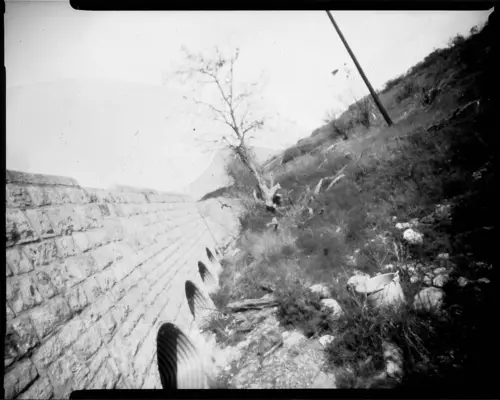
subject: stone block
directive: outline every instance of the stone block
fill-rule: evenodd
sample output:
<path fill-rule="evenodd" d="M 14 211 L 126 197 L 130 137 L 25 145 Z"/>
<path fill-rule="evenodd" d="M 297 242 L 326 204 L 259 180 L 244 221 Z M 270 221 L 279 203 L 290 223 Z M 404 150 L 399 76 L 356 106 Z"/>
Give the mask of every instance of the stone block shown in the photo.
<path fill-rule="evenodd" d="M 117 329 L 117 323 L 113 317 L 112 309 L 102 316 L 102 318 L 97 322 L 97 326 L 104 343 L 108 343 L 113 337 Z"/>
<path fill-rule="evenodd" d="M 129 386 L 126 380 L 123 375 L 121 375 L 118 381 L 114 387 L 114 389 L 129 389 Z"/>
<path fill-rule="evenodd" d="M 86 232 L 77 232 L 73 233 L 73 240 L 76 245 L 80 251 L 81 252 L 85 252 L 91 249 L 92 245 Z"/>
<path fill-rule="evenodd" d="M 14 247 L 16 248 L 6 249 L 6 260 L 8 265 L 13 273 L 17 275 L 29 272 L 33 270 L 33 265 L 23 252 L 22 253 L 19 247 Z"/>
<path fill-rule="evenodd" d="M 49 366 L 48 371 L 50 379 L 55 389 L 55 397 L 60 398 L 71 392 L 75 384 L 82 381 L 90 372 L 89 368 L 81 361 L 77 357 L 71 349 L 67 349 L 59 359 Z"/>
<path fill-rule="evenodd" d="M 112 194 L 109 192 L 103 189 L 91 188 L 84 188 L 85 191 L 91 203 L 112 203 L 115 201 Z"/>
<path fill-rule="evenodd" d="M 90 230 L 86 232 L 91 248 L 94 248 L 105 245 L 111 241 L 105 229 L 103 228 L 98 228 L 96 229 Z"/>
<path fill-rule="evenodd" d="M 51 205 L 61 205 L 67 203 L 72 203 L 66 189 L 69 189 L 65 187 L 41 186 L 29 186 L 28 190 L 33 202 L 33 205 L 39 207 Z"/>
<path fill-rule="evenodd" d="M 102 217 L 105 221 L 105 219 L 115 217 L 116 215 L 114 208 L 111 204 L 98 204 L 99 208 L 102 215 Z"/>
<path fill-rule="evenodd" d="M 5 358 L 13 358 L 13 359 L 24 356 L 27 352 L 40 343 L 30 319 L 26 316 L 22 316 L 9 321 L 7 321 L 5 339 Z"/>
<path fill-rule="evenodd" d="M 61 258 L 65 258 L 79 254 L 79 249 L 74 241 L 73 236 L 64 236 L 60 237 L 54 238 L 58 252 L 58 253 Z"/>
<path fill-rule="evenodd" d="M 102 219 L 103 217 L 99 205 L 91 203 L 91 204 L 76 206 L 75 209 L 76 214 L 81 218 L 84 228 L 85 229 L 90 229 L 102 227 Z"/>
<path fill-rule="evenodd" d="M 120 376 L 111 366 L 109 360 L 105 360 L 104 362 L 97 371 L 89 385 L 87 389 L 98 389 L 109 390 L 113 389 L 119 380 Z"/>
<path fill-rule="evenodd" d="M 23 311 L 31 308 L 41 303 L 43 299 L 41 295 L 36 288 L 36 282 L 32 276 L 21 276 L 7 279 L 6 290 L 6 298 L 8 303 L 16 314 L 18 314 Z"/>
<path fill-rule="evenodd" d="M 41 242 L 34 243 L 25 245 L 21 248 L 23 252 L 34 266 L 38 267 L 49 264 L 56 260 L 58 256 L 58 252 L 56 244 L 54 239 L 48 239 Z"/>
<path fill-rule="evenodd" d="M 35 366 L 30 359 L 24 359 L 16 364 L 13 369 L 8 372 L 4 376 L 4 382 L 5 398 L 8 399 L 16 397 L 20 393 L 35 380 L 38 376 L 38 372 Z"/>
<path fill-rule="evenodd" d="M 57 297 L 46 302 L 42 305 L 30 311 L 31 319 L 39 338 L 42 339 L 57 328 L 61 324 L 71 317 L 71 310 L 65 299 L 61 297 Z"/>
<path fill-rule="evenodd" d="M 109 266 L 116 260 L 122 256 L 118 253 L 116 247 L 113 242 L 109 244 L 102 246 L 91 251 L 91 255 L 95 261 L 98 271 L 101 271 L 105 268 Z"/>
<path fill-rule="evenodd" d="M 123 323 L 122 323 L 118 329 L 119 334 L 124 337 L 126 337 L 130 335 L 136 326 L 144 315 L 146 311 L 146 307 L 141 305 L 133 309 L 130 309 L 130 312 Z"/>
<path fill-rule="evenodd" d="M 29 173 L 11 170 L 8 171 L 7 183 L 14 183 L 30 185 L 57 185 L 79 187 L 78 183 L 75 179 L 67 177 L 51 175 Z"/>
<path fill-rule="evenodd" d="M 117 323 L 117 324 L 121 325 L 125 320 L 130 312 L 129 308 L 126 305 L 122 304 L 117 304 L 112 308 L 111 312 L 114 319 Z"/>
<path fill-rule="evenodd" d="M 117 366 L 119 371 L 127 377 L 127 382 L 129 380 L 130 370 L 131 372 L 133 367 L 132 364 L 133 356 L 137 351 L 138 347 L 138 343 L 133 343 L 126 338 L 121 337 L 116 334 L 112 341 L 108 344 L 108 348 L 110 353 L 114 360 Z"/>
<path fill-rule="evenodd" d="M 33 203 L 26 186 L 10 185 L 6 185 L 6 207 L 11 208 L 23 208 L 29 207 L 33 205 Z"/>
<path fill-rule="evenodd" d="M 94 303 L 99 297 L 103 292 L 98 282 L 94 276 L 93 276 L 89 278 L 83 283 L 83 289 L 85 292 L 86 296 L 90 303 Z"/>
<path fill-rule="evenodd" d="M 47 208 L 46 212 L 52 226 L 57 235 L 68 235 L 76 231 L 83 231 L 85 224 L 82 218 L 75 210 L 74 206 L 68 205 L 63 205 L 63 206 Z"/>
<path fill-rule="evenodd" d="M 72 350 L 75 354 L 79 361 L 86 363 L 97 351 L 101 347 L 103 343 L 97 324 L 94 324 L 80 337 L 77 340 L 71 347 Z"/>
<path fill-rule="evenodd" d="M 87 278 L 91 275 L 97 271 L 97 267 L 93 258 L 87 253 L 81 255 L 68 258 L 64 261 L 64 267 L 62 272 L 66 287 L 71 287 L 81 282 Z"/>
<path fill-rule="evenodd" d="M 36 271 L 34 274 L 37 289 L 45 299 L 49 299 L 53 297 L 59 293 L 57 288 L 52 281 L 51 276 L 45 271 Z"/>
<path fill-rule="evenodd" d="M 23 211 L 19 209 L 12 209 L 8 208 L 6 211 L 6 247 L 9 247 L 18 244 L 30 242 L 38 239 L 39 237 L 36 232 L 30 224 Z"/>
<path fill-rule="evenodd" d="M 110 240 L 111 241 L 119 241 L 123 239 L 124 239 L 125 235 L 124 229 L 121 220 L 117 218 L 112 218 L 114 219 L 110 219 L 103 221 L 103 228 L 106 230 L 107 236 Z"/>
<path fill-rule="evenodd" d="M 44 399 L 48 399 L 52 398 L 53 392 L 53 388 L 50 382 L 47 378 L 39 378 L 24 392 L 15 399 L 21 400 Z"/>
<path fill-rule="evenodd" d="M 49 238 L 55 236 L 56 233 L 50 222 L 50 220 L 47 214 L 44 210 L 36 209 L 29 209 L 25 210 L 25 214 L 29 221 L 31 225 L 39 237 L 43 239 Z"/>
<path fill-rule="evenodd" d="M 52 336 L 48 339 L 37 349 L 35 351 L 32 357 L 33 362 L 40 371 L 44 370 L 52 363 L 57 359 L 63 350 L 63 345 L 61 341 L 61 337 L 66 337 L 59 334 Z"/>
<path fill-rule="evenodd" d="M 83 284 L 79 284 L 71 288 L 66 291 L 66 298 L 71 310 L 76 313 L 82 310 L 89 305 L 89 301 L 86 295 Z"/>
<path fill-rule="evenodd" d="M 103 271 L 102 272 L 95 275 L 96 280 L 97 280 L 102 291 L 105 292 L 111 289 L 116 283 L 116 277 L 115 277 L 113 269 L 109 268 L 108 268 Z"/>

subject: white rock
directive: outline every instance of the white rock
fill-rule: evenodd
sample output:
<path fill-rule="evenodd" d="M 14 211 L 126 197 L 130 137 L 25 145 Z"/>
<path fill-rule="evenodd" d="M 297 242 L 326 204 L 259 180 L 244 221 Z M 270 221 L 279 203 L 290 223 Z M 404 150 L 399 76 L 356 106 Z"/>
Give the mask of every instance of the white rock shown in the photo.
<path fill-rule="evenodd" d="M 395 266 L 392 264 L 387 264 L 386 266 L 385 264 L 385 269 L 390 270 L 391 270 L 391 271 L 395 269 Z"/>
<path fill-rule="evenodd" d="M 398 223 L 395 225 L 396 229 L 403 230 L 403 229 L 407 229 L 411 227 L 411 224 L 407 222 L 403 223 Z"/>
<path fill-rule="evenodd" d="M 413 274 L 416 272 L 416 268 L 414 264 L 409 263 L 407 264 L 401 264 L 399 267 L 401 270 L 406 271 L 411 274 Z"/>
<path fill-rule="evenodd" d="M 423 234 L 420 233 L 412 229 L 406 229 L 403 235 L 403 238 L 407 241 L 412 244 L 422 244 L 423 242 Z"/>
<path fill-rule="evenodd" d="M 423 281 L 425 285 L 431 286 L 433 282 L 433 277 L 429 275 L 425 275 L 423 278 Z"/>
<path fill-rule="evenodd" d="M 389 377 L 394 378 L 401 378 L 403 374 L 403 355 L 401 349 L 393 343 L 384 341 L 382 343 L 383 354 L 386 365 L 386 372 Z"/>
<path fill-rule="evenodd" d="M 330 335 L 323 335 L 319 340 L 320 344 L 325 347 L 329 344 L 333 342 L 335 338 L 334 336 Z"/>
<path fill-rule="evenodd" d="M 410 283 L 417 283 L 421 280 L 420 279 L 418 276 L 414 275 L 410 277 Z"/>
<path fill-rule="evenodd" d="M 430 310 L 439 309 L 442 307 L 444 300 L 445 292 L 441 289 L 434 287 L 430 287 L 422 290 L 414 297 L 414 308 L 418 310 Z"/>
<path fill-rule="evenodd" d="M 333 299 L 324 299 L 320 301 L 322 305 L 325 308 L 331 309 L 333 315 L 338 317 L 342 315 L 343 311 L 341 307 L 337 301 Z"/>
<path fill-rule="evenodd" d="M 463 277 L 459 277 L 461 278 L 458 278 L 457 282 L 460 287 L 463 287 L 467 286 L 470 282 L 467 278 Z"/>
<path fill-rule="evenodd" d="M 433 280 L 432 285 L 433 283 L 433 286 L 441 288 L 446 285 L 446 284 L 449 280 L 449 276 L 445 274 L 443 274 L 436 276 Z"/>
<path fill-rule="evenodd" d="M 314 293 L 316 293 L 320 295 L 321 299 L 327 298 L 331 297 L 331 293 L 329 289 L 329 288 L 322 284 L 313 284 L 309 289 Z"/>
<path fill-rule="evenodd" d="M 440 205 L 438 204 L 436 207 L 435 213 L 437 217 L 442 218 L 449 218 L 451 215 L 452 207 L 450 204 Z"/>
<path fill-rule="evenodd" d="M 411 226 L 412 227 L 417 227 L 420 223 L 418 219 L 416 218 L 414 218 L 410 220 L 409 223 Z"/>
<path fill-rule="evenodd" d="M 435 275 L 439 275 L 445 273 L 446 273 L 447 269 L 443 267 L 438 267 L 440 268 L 435 268 L 433 271 L 433 272 Z"/>
<path fill-rule="evenodd" d="M 310 388 L 315 389 L 335 389 L 337 388 L 336 384 L 335 375 L 332 374 L 328 374 L 324 372 L 320 372 L 311 385 Z"/>
<path fill-rule="evenodd" d="M 445 260 L 449 259 L 449 254 L 447 253 L 440 253 L 439 255 L 438 253 L 437 259 L 440 259 Z"/>
<path fill-rule="evenodd" d="M 347 285 L 350 286 L 354 287 L 355 289 L 364 285 L 366 285 L 365 284 L 369 278 L 369 276 L 361 275 L 354 275 L 347 281 Z"/>
<path fill-rule="evenodd" d="M 490 282 L 491 281 L 487 278 L 483 278 L 485 277 L 478 279 L 477 281 L 478 283 L 482 283 L 489 284 Z"/>
<path fill-rule="evenodd" d="M 350 255 L 345 258 L 347 259 L 346 263 L 351 266 L 355 266 L 357 264 L 356 261 L 356 257 L 351 255 Z"/>
<path fill-rule="evenodd" d="M 290 332 L 285 336 L 284 334 L 282 335 L 283 339 L 283 345 L 286 349 L 287 348 L 291 347 L 301 342 L 301 341 L 306 339 L 306 337 L 302 334 L 296 331 L 292 331 L 294 332 Z"/>

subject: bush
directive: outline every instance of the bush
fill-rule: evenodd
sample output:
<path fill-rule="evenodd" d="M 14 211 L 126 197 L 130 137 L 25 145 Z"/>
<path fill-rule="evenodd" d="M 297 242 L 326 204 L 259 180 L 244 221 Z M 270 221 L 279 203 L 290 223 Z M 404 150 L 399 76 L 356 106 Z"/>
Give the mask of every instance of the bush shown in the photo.
<path fill-rule="evenodd" d="M 402 82 L 405 77 L 402 75 L 400 76 L 399 76 L 386 82 L 382 91 L 382 93 L 388 92 L 390 90 L 401 82 Z"/>
<path fill-rule="evenodd" d="M 420 92 L 421 90 L 420 86 L 413 80 L 408 80 L 410 81 L 406 82 L 396 95 L 396 100 L 398 103 L 414 95 L 415 94 Z"/>
<path fill-rule="evenodd" d="M 369 128 L 371 124 L 370 119 L 371 102 L 369 98 L 365 97 L 355 103 L 351 109 L 351 117 L 354 125 L 360 124 L 366 128 Z"/>
<path fill-rule="evenodd" d="M 332 312 L 322 307 L 319 295 L 312 292 L 299 283 L 295 283 L 290 286 L 279 291 L 275 295 L 278 305 L 277 317 L 281 324 L 286 328 L 296 328 L 301 330 L 306 337 L 319 337 L 324 334 L 330 332 L 336 321 L 332 317 Z"/>
<path fill-rule="evenodd" d="M 294 159 L 302 155 L 302 153 L 298 148 L 294 146 L 289 148 L 284 152 L 283 159 L 282 163 L 285 164 Z"/>

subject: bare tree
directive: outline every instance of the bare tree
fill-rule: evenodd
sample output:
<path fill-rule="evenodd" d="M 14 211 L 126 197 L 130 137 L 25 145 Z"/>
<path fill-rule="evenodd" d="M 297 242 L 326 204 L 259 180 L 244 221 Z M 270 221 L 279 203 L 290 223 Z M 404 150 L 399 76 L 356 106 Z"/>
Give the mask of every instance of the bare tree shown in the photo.
<path fill-rule="evenodd" d="M 264 201 L 267 207 L 274 210 L 275 206 L 273 200 L 280 185 L 273 185 L 272 179 L 269 186 L 249 150 L 248 141 L 253 138 L 252 133 L 261 129 L 264 125 L 264 119 L 254 116 L 251 99 L 255 94 L 257 83 L 250 84 L 245 89 L 237 90 L 234 80 L 234 69 L 239 56 L 239 48 L 229 57 L 224 57 L 215 47 L 215 56 L 207 58 L 200 54 L 191 54 L 185 47 L 186 65 L 178 70 L 177 74 L 195 82 L 200 89 L 208 85 L 215 90 L 216 96 L 209 100 L 202 100 L 198 97 L 193 96 L 194 103 L 210 110 L 212 119 L 224 125 L 226 129 L 221 133 L 219 138 L 210 142 L 230 148 L 249 170 L 256 180 L 260 198 Z"/>

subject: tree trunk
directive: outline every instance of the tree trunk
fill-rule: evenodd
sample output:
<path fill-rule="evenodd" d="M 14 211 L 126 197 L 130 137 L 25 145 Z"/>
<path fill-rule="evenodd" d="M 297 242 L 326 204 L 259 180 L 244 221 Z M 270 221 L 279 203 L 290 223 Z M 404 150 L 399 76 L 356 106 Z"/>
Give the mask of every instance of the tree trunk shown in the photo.
<path fill-rule="evenodd" d="M 251 156 L 247 153 L 246 149 L 242 147 L 236 148 L 236 152 L 242 161 L 249 169 L 256 180 L 260 194 L 265 203 L 268 208 L 275 209 L 273 198 L 276 192 L 280 187 L 279 183 L 269 188 L 266 183 L 264 179 L 257 169 L 253 160 Z"/>

